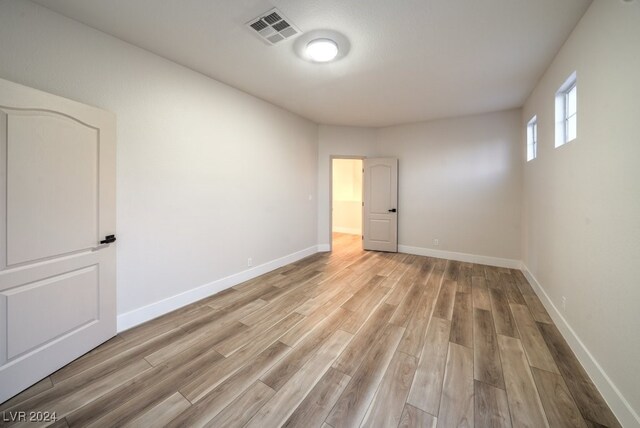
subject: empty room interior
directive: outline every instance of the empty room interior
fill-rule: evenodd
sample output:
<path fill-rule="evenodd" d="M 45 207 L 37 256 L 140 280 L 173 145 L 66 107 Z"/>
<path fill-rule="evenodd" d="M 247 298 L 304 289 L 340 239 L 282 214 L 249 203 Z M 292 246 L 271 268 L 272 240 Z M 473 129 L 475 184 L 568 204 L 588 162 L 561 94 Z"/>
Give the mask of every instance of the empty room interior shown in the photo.
<path fill-rule="evenodd" d="M 0 0 L 0 427 L 319 427 L 640 427 L 640 0 L 235 0 Z"/>

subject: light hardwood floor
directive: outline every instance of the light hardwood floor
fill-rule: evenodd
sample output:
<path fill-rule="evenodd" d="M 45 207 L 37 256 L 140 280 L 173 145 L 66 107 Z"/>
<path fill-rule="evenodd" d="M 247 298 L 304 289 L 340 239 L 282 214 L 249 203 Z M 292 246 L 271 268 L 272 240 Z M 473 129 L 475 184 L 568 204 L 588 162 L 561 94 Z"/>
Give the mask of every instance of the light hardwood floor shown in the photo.
<path fill-rule="evenodd" d="M 5 420 L 19 411 L 57 412 L 57 426 L 108 426 L 317 427 L 495 427 L 512 426 L 591 427 L 619 425 L 520 271 L 402 254 L 363 252 L 358 238 L 348 235 L 335 235 L 333 253 L 318 254 L 242 284 L 123 333 L 65 367 L 0 406 L 0 425 L 12 425 Z"/>

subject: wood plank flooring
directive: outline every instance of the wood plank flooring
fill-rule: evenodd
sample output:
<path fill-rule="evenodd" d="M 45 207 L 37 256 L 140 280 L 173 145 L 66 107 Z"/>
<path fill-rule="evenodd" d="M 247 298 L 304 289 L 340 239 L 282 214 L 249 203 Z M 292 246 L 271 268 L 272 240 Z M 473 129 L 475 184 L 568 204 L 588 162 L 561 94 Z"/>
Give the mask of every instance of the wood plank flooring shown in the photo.
<path fill-rule="evenodd" d="M 0 406 L 0 426 L 44 426 L 48 423 L 27 423 L 11 419 L 20 411 L 56 412 L 58 427 L 92 426 L 251 427 L 502 427 L 550 427 L 620 426 L 520 271 L 411 255 L 361 251 L 359 237 L 335 234 L 333 253 L 320 253 L 244 283 L 125 332 L 92 351 Z"/>

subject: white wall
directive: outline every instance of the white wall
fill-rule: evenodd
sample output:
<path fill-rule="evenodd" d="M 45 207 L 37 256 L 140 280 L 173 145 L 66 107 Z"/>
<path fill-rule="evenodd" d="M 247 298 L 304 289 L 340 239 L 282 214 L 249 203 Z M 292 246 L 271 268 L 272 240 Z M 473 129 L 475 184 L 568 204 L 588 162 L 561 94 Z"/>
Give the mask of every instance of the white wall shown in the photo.
<path fill-rule="evenodd" d="M 319 134 L 319 243 L 329 243 L 328 200 L 328 177 L 329 156 L 334 155 L 390 156 L 399 158 L 399 244 L 412 251 L 432 250 L 461 253 L 517 262 L 520 258 L 520 232 L 521 148 L 520 109 L 502 112 L 375 129 L 346 127 L 321 126 Z M 432 245 L 435 238 L 439 240 L 439 246 Z"/>
<path fill-rule="evenodd" d="M 0 77 L 113 111 L 117 116 L 117 157 L 118 313 L 123 314 L 247 269 L 247 258 L 252 256 L 254 266 L 309 248 L 316 250 L 316 203 L 315 199 L 317 172 L 317 125 L 288 112 L 171 62 L 26 1 L 7 0 L 0 2 Z M 186 294 L 177 300 L 184 304 L 192 295 Z M 160 306 L 161 311 L 170 308 L 171 303 Z"/>
<path fill-rule="evenodd" d="M 363 175 L 362 171 L 363 163 L 361 159 L 333 159 L 332 170 L 332 226 L 333 232 L 361 235 L 362 231 L 362 183 Z"/>
<path fill-rule="evenodd" d="M 521 179 L 519 109 L 502 112 L 385 128 L 378 130 L 377 143 L 379 153 L 399 158 L 399 244 L 406 246 L 456 252 L 507 259 L 520 260 L 520 201 Z M 439 246 L 433 246 L 433 239 L 439 239 Z"/>
<path fill-rule="evenodd" d="M 620 1 L 594 1 L 525 104 L 521 123 L 523 130 L 530 117 L 536 114 L 538 119 L 538 158 L 526 164 L 524 173 L 523 262 L 557 309 L 556 321 L 570 341 L 618 417 L 629 426 L 640 425 L 640 261 L 640 64 L 640 2 L 626 4 Z M 575 69 L 577 73 L 578 97 L 578 139 L 554 149 L 554 93 Z M 566 297 L 566 310 L 561 309 L 562 296 Z"/>

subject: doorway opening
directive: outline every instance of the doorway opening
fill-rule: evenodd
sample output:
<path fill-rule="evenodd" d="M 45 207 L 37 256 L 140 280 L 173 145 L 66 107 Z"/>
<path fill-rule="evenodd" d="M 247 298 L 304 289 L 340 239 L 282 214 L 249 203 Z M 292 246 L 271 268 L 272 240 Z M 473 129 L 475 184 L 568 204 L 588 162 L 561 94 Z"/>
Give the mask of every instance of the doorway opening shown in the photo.
<path fill-rule="evenodd" d="M 351 249 L 362 250 L 363 220 L 363 157 L 331 157 L 331 246 L 332 250 L 345 251 Z"/>

